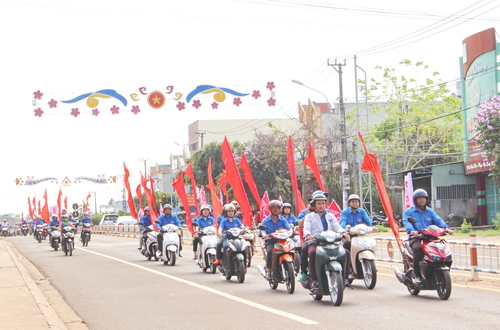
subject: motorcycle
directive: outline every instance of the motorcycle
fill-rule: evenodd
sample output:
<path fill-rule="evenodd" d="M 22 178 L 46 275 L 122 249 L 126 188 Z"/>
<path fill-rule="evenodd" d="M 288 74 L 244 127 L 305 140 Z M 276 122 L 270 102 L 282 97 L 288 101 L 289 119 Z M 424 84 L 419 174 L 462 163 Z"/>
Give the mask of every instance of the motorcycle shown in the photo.
<path fill-rule="evenodd" d="M 202 229 L 202 233 L 200 239 L 200 243 L 198 243 L 196 264 L 206 272 L 209 268 L 211 272 L 214 275 L 217 269 L 214 264 L 216 257 L 216 251 L 217 241 L 216 228 L 213 226 L 208 226 Z M 199 224 L 193 223 L 193 226 L 197 226 Z"/>
<path fill-rule="evenodd" d="M 22 225 L 21 228 L 21 233 L 23 236 L 27 236 L 28 232 L 28 225 L 26 224 L 27 225 Z"/>
<path fill-rule="evenodd" d="M 255 253 L 254 244 L 255 239 L 256 235 L 255 236 L 255 231 L 249 228 L 247 228 L 244 235 L 243 236 L 245 239 L 247 244 L 246 251 L 246 264 L 247 268 L 251 266 L 252 258 Z"/>
<path fill-rule="evenodd" d="M 415 280 L 415 274 L 412 267 L 413 263 L 413 252 L 409 243 L 409 239 L 404 241 L 403 248 L 404 272 L 398 268 L 394 268 L 394 272 L 399 281 L 405 285 L 411 295 L 418 295 L 421 290 L 436 290 L 440 299 L 446 300 L 451 296 L 452 285 L 450 273 L 450 268 L 452 264 L 452 251 L 446 240 L 439 237 L 447 234 L 447 229 L 437 227 L 436 225 L 431 225 L 424 229 L 418 230 L 419 236 L 422 240 L 422 249 L 424 256 L 420 262 L 421 274 L 423 281 L 420 283 Z M 408 221 L 415 224 L 415 219 L 409 217 Z M 448 221 L 454 216 L 449 215 Z"/>
<path fill-rule="evenodd" d="M 324 295 L 329 295 L 334 306 L 340 306 L 343 300 L 344 284 L 343 270 L 346 264 L 346 252 L 341 243 L 343 235 L 333 231 L 327 230 L 315 236 L 316 243 L 318 244 L 316 252 L 316 261 L 315 265 L 316 269 L 318 284 L 316 288 L 310 286 L 309 281 L 299 281 L 305 289 L 310 290 L 310 294 L 314 300 L 321 300 Z"/>
<path fill-rule="evenodd" d="M 8 226 L 2 226 L 2 236 L 7 237 L 8 235 Z"/>
<path fill-rule="evenodd" d="M 380 225 L 384 227 L 389 228 L 390 226 L 388 218 L 385 212 L 380 210 L 379 214 L 378 214 L 374 212 L 373 211 L 371 221 L 372 219 L 372 224 L 376 225 Z M 398 215 L 394 214 L 394 218 L 399 227 L 403 229 L 404 225 L 400 215 Z"/>
<path fill-rule="evenodd" d="M 247 270 L 245 261 L 246 255 L 246 241 L 242 236 L 246 231 L 239 228 L 231 228 L 223 233 L 226 237 L 223 243 L 223 258 L 219 270 L 227 280 L 230 280 L 233 275 L 236 275 L 239 283 L 243 283 L 245 279 L 245 275 Z"/>
<path fill-rule="evenodd" d="M 163 242 L 161 254 L 159 258 L 163 263 L 164 265 L 168 265 L 170 263 L 171 266 L 175 266 L 180 244 L 180 240 L 177 231 L 179 227 L 173 224 L 168 224 L 161 227 L 162 234 L 160 233 L 163 237 Z"/>
<path fill-rule="evenodd" d="M 84 223 L 83 222 L 82 227 L 81 239 L 83 246 L 88 246 L 88 244 L 90 240 L 91 234 L 91 230 L 92 224 L 88 223 Z"/>
<path fill-rule="evenodd" d="M 153 225 L 149 225 L 149 226 L 143 228 L 146 232 L 146 237 L 142 243 L 142 247 L 140 251 L 142 255 L 143 255 L 149 260 L 154 257 L 154 258 L 157 262 L 158 258 L 157 253 L 157 233 L 154 229 Z M 143 222 L 138 224 L 143 225 Z"/>
<path fill-rule="evenodd" d="M 70 226 L 65 226 L 62 231 L 63 241 L 62 249 L 66 255 L 72 256 L 72 252 L 74 248 L 74 237 L 75 235 L 72 227 Z"/>
<path fill-rule="evenodd" d="M 302 246 L 301 244 L 300 237 L 298 229 L 298 226 L 294 226 L 294 235 L 290 238 L 294 246 L 294 270 L 296 275 L 299 274 L 300 270 L 301 258 L 301 250 Z"/>
<path fill-rule="evenodd" d="M 58 228 L 58 227 L 53 226 L 52 228 L 51 226 L 50 242 L 49 242 L 51 247 L 56 251 L 58 251 L 60 245 L 61 239 L 61 234 Z"/>
<path fill-rule="evenodd" d="M 279 283 L 286 283 L 287 292 L 291 294 L 295 291 L 294 252 L 294 245 L 290 238 L 294 233 L 284 229 L 280 229 L 274 233 L 269 235 L 276 240 L 272 253 L 272 257 L 271 280 L 268 282 L 272 290 L 276 289 Z M 259 264 L 257 267 L 260 273 L 266 278 L 266 268 Z M 259 229 L 266 230 L 266 226 L 260 226 Z"/>
<path fill-rule="evenodd" d="M 356 279 L 363 279 L 366 287 L 372 290 L 375 286 L 377 281 L 377 273 L 375 265 L 376 243 L 375 239 L 370 236 L 369 233 L 373 232 L 373 227 L 366 226 L 365 224 L 359 224 L 348 229 L 351 236 L 351 246 L 350 251 L 351 271 L 350 275 Z M 353 279 L 348 281 L 352 283 Z"/>
<path fill-rule="evenodd" d="M 45 239 L 44 234 L 44 226 L 42 225 L 36 225 L 35 238 L 38 242 L 39 243 L 41 243 L 42 240 Z"/>

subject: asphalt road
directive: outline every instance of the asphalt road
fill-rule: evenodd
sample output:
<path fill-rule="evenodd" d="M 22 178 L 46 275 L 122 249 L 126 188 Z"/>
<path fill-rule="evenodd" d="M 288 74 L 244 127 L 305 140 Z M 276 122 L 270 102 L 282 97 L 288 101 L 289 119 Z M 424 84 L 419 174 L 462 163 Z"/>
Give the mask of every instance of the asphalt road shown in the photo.
<path fill-rule="evenodd" d="M 443 329 L 496 328 L 500 319 L 500 289 L 489 287 L 473 287 L 463 283 L 455 284 L 449 301 L 440 300 L 435 291 L 421 291 L 420 296 L 411 296 L 403 285 L 399 283 L 393 274 L 391 265 L 378 264 L 378 283 L 374 290 L 367 290 L 362 281 L 357 280 L 353 284 L 354 289 L 345 291 L 343 304 L 339 307 L 334 307 L 327 296 L 321 301 L 314 301 L 298 282 L 295 293 L 289 295 L 283 285 L 272 291 L 257 270 L 255 265 L 264 263 L 261 258 L 254 258 L 252 265 L 248 270 L 244 284 L 239 284 L 234 277 L 229 281 L 218 274 L 205 273 L 193 263 L 191 247 L 186 247 L 175 266 L 164 266 L 161 262 L 147 261 L 137 250 L 138 241 L 132 239 L 94 235 L 88 247 L 78 246 L 72 257 L 64 256 L 62 252 L 52 251 L 46 241 L 39 244 L 30 237 L 13 237 L 9 239 L 21 253 L 46 275 L 68 303 L 86 323 L 90 329 L 138 329 L 148 327 L 175 329 L 211 329 L 218 328 L 253 329 L 257 328 L 294 329 L 306 327 L 313 329 L 333 328 L 339 326 L 361 329 L 399 329 L 403 327 L 436 327 Z"/>

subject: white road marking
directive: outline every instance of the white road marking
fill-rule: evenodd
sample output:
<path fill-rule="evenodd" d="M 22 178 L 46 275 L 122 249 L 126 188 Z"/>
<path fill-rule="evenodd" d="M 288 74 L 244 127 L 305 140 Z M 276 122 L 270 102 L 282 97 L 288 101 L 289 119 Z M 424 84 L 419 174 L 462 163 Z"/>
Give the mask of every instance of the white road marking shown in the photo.
<path fill-rule="evenodd" d="M 245 304 L 252 307 L 284 317 L 307 325 L 318 324 L 318 322 L 313 321 L 290 313 L 282 311 L 266 306 L 220 291 L 209 287 L 204 286 L 194 282 L 185 280 L 171 275 L 142 266 L 120 259 L 86 249 L 78 248 L 79 251 L 83 251 L 91 253 L 114 260 L 130 266 L 131 266 L 156 274 L 194 287 L 207 291 L 237 302 Z"/>

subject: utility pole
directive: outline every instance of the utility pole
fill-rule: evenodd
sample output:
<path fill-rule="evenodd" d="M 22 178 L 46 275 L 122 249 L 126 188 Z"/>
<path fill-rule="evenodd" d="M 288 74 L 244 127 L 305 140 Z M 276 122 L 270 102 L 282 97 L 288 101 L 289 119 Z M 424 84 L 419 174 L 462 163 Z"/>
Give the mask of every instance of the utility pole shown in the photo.
<path fill-rule="evenodd" d="M 200 149 L 202 149 L 204 144 L 203 145 L 204 134 L 205 136 L 207 132 L 205 131 L 194 131 L 194 133 L 198 135 L 201 139 L 201 144 Z"/>
<path fill-rule="evenodd" d="M 97 208 L 96 195 L 97 191 L 91 191 L 90 193 L 94 194 L 94 198 L 95 210 L 94 214 L 97 214 Z"/>
<path fill-rule="evenodd" d="M 330 63 L 330 61 L 328 58 L 328 65 L 333 67 L 339 74 L 339 100 L 340 116 L 341 144 L 341 155 L 342 165 L 341 180 L 343 196 L 343 209 L 347 208 L 347 202 L 348 194 L 350 189 L 349 168 L 347 158 L 347 147 L 346 128 L 345 109 L 343 95 L 343 87 L 342 70 L 342 66 L 346 65 L 345 59 L 343 63 L 337 63 L 337 59 L 335 59 L 334 63 Z"/>
<path fill-rule="evenodd" d="M 147 177 L 147 172 L 146 163 L 148 159 L 146 158 L 142 158 L 138 160 L 141 161 L 144 163 L 144 177 Z"/>

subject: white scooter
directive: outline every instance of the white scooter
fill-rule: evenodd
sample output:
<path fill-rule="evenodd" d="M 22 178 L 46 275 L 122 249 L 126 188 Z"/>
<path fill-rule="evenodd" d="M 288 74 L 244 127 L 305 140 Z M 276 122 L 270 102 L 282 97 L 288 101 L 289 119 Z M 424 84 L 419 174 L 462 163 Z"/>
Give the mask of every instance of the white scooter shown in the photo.
<path fill-rule="evenodd" d="M 363 279 L 366 287 L 369 289 L 373 289 L 375 287 L 377 279 L 377 274 L 375 265 L 376 245 L 376 240 L 368 234 L 373 232 L 373 227 L 367 226 L 364 224 L 359 224 L 348 229 L 351 236 L 350 261 L 351 261 L 351 274 L 354 279 Z M 352 282 L 353 278 L 348 281 Z"/>
<path fill-rule="evenodd" d="M 154 257 L 156 261 L 158 260 L 157 253 L 157 233 L 154 229 L 153 225 L 149 225 L 149 226 L 143 228 L 146 230 L 146 237 L 143 242 L 140 252 L 149 260 Z"/>
<path fill-rule="evenodd" d="M 161 257 L 161 261 L 163 261 L 164 265 L 168 265 L 170 263 L 171 266 L 174 266 L 176 262 L 176 258 L 178 253 L 180 244 L 179 237 L 177 230 L 180 228 L 177 226 L 172 224 L 168 224 L 161 227 L 163 238 L 163 244 L 161 253 L 162 253 Z"/>
<path fill-rule="evenodd" d="M 203 228 L 201 233 L 200 241 L 198 244 L 196 258 L 196 264 L 206 272 L 209 268 L 211 272 L 214 275 L 218 267 L 213 264 L 216 258 L 216 249 L 218 238 L 217 240 L 216 229 L 214 226 L 208 226 Z M 199 225 L 193 222 L 193 226 L 197 226 Z"/>

